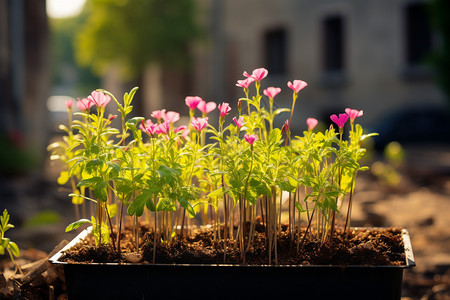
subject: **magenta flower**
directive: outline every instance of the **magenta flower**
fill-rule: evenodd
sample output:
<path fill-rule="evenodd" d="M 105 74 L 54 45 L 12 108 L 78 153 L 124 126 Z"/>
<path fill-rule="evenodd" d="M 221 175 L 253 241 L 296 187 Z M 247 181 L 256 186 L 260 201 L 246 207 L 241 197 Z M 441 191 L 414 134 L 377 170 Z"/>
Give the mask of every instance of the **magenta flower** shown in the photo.
<path fill-rule="evenodd" d="M 308 127 L 309 132 L 310 131 L 314 129 L 318 123 L 318 120 L 314 118 L 307 118 L 306 123 Z"/>
<path fill-rule="evenodd" d="M 164 121 L 168 121 L 171 125 L 180 119 L 180 114 L 176 112 L 172 111 L 168 111 L 168 112 L 164 114 L 163 119 Z"/>
<path fill-rule="evenodd" d="M 88 99 L 89 99 L 94 102 L 94 103 L 97 107 L 101 107 L 105 108 L 108 103 L 110 102 L 111 98 L 110 96 L 102 92 L 97 91 L 93 91 L 89 97 L 88 95 Z"/>
<path fill-rule="evenodd" d="M 174 132 L 177 133 L 185 130 L 189 128 L 188 127 L 184 125 L 180 126 L 179 127 L 174 129 Z"/>
<path fill-rule="evenodd" d="M 195 129 L 200 132 L 200 131 L 206 127 L 208 123 L 208 117 L 202 118 L 198 117 L 200 118 L 193 118 L 191 122 L 191 124 L 194 128 Z"/>
<path fill-rule="evenodd" d="M 266 95 L 268 97 L 273 99 L 277 94 L 281 92 L 281 88 L 275 87 L 269 87 L 263 91 L 264 95 Z"/>
<path fill-rule="evenodd" d="M 330 118 L 339 128 L 343 128 L 349 117 L 347 114 L 339 114 L 339 117 L 334 114 L 335 115 L 331 115 Z"/>
<path fill-rule="evenodd" d="M 188 107 L 192 110 L 194 110 L 202 100 L 200 97 L 196 96 L 188 96 L 185 98 L 185 102 Z"/>
<path fill-rule="evenodd" d="M 253 81 L 254 83 L 255 79 L 252 77 L 247 77 L 246 79 L 242 80 L 238 80 L 236 84 L 236 86 L 244 88 L 248 88 Z"/>
<path fill-rule="evenodd" d="M 141 121 L 141 123 L 139 127 L 142 131 L 151 135 L 152 136 L 154 136 L 158 134 L 158 124 L 155 124 L 149 119 L 144 122 L 145 121 Z"/>
<path fill-rule="evenodd" d="M 217 105 L 215 102 L 210 102 L 206 103 L 206 101 L 202 101 L 204 100 L 200 101 L 197 107 L 202 113 L 207 114 L 215 109 L 216 109 Z"/>
<path fill-rule="evenodd" d="M 356 118 L 357 117 L 361 117 L 363 114 L 363 110 L 358 111 L 358 110 L 347 108 L 345 110 L 346 114 L 350 117 L 351 122 L 353 123 Z"/>
<path fill-rule="evenodd" d="M 244 138 L 246 142 L 247 142 L 251 145 L 253 145 L 253 144 L 258 138 L 259 137 L 255 134 L 247 134 L 249 133 L 245 134 Z"/>
<path fill-rule="evenodd" d="M 156 131 L 157 134 L 161 134 L 160 133 L 164 134 L 168 134 L 170 127 L 169 121 L 166 121 L 160 124 L 158 124 Z"/>
<path fill-rule="evenodd" d="M 303 88 L 307 86 L 307 83 L 301 80 L 294 80 L 292 84 L 290 81 L 287 84 L 288 87 L 292 89 L 295 93 L 299 93 L 299 91 L 303 89 Z"/>
<path fill-rule="evenodd" d="M 222 117 L 226 116 L 231 109 L 228 103 L 222 103 L 221 105 L 220 103 L 218 107 L 220 112 L 220 117 Z"/>
<path fill-rule="evenodd" d="M 248 74 L 245 70 L 243 74 L 243 75 L 248 78 L 251 77 L 255 79 L 253 80 L 260 81 L 265 78 L 268 74 L 268 70 L 264 68 L 259 68 L 254 70 L 253 69 L 252 75 Z"/>
<path fill-rule="evenodd" d="M 164 120 L 166 112 L 166 110 L 164 109 L 160 110 L 156 110 L 151 113 L 151 117 L 152 117 L 158 120 Z"/>
<path fill-rule="evenodd" d="M 173 130 L 175 131 L 173 132 L 177 133 L 181 132 L 181 136 L 182 138 L 186 138 L 188 135 L 190 130 L 189 130 L 187 126 L 182 125 L 182 126 L 179 127 Z"/>
<path fill-rule="evenodd" d="M 79 99 L 78 97 L 77 106 L 81 111 L 89 111 L 90 109 L 94 104 L 95 103 L 91 100 L 87 98 Z"/>
<path fill-rule="evenodd" d="M 233 120 L 237 127 L 240 128 L 244 125 L 244 121 L 242 116 L 240 117 L 238 118 L 240 119 L 236 119 L 236 117 L 233 118 Z"/>
<path fill-rule="evenodd" d="M 71 108 L 72 110 L 73 104 L 73 100 L 71 99 L 65 101 L 66 108 L 70 110 Z"/>

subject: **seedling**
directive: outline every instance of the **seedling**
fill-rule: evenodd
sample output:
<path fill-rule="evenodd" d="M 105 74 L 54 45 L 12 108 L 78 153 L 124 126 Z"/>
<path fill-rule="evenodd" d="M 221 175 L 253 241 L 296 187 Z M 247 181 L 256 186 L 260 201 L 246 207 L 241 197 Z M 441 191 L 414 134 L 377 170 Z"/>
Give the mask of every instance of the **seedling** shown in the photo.
<path fill-rule="evenodd" d="M 119 253 L 123 219 L 131 221 L 134 229 L 136 253 L 140 249 L 139 234 L 140 222 L 147 222 L 153 229 L 153 263 L 158 243 L 170 243 L 185 238 L 189 233 L 189 219 L 200 214 L 203 222 L 213 227 L 217 247 L 222 247 L 226 263 L 227 247 L 237 247 L 241 254 L 241 262 L 245 263 L 246 252 L 251 248 L 256 225 L 259 221 L 265 228 L 269 264 L 277 263 L 277 239 L 282 227 L 282 212 L 287 203 L 288 217 L 287 226 L 292 245 L 300 252 L 306 239 L 314 237 L 324 243 L 332 239 L 338 225 L 348 234 L 350 230 L 351 212 L 356 174 L 368 168 L 358 164 L 365 152 L 362 142 L 373 134 L 366 134 L 356 121 L 364 112 L 349 108 L 343 113 L 329 117 L 333 125 L 322 132 L 316 130 L 317 120 L 309 117 L 306 122 L 308 129 L 298 136 L 292 136 L 291 127 L 296 120 L 294 109 L 302 89 L 308 85 L 305 81 L 295 80 L 287 84 L 294 94 L 291 108 L 277 108 L 276 100 L 282 88 L 276 87 L 261 88 L 262 81 L 269 74 L 265 68 L 258 68 L 250 74 L 244 72 L 246 79 L 238 81 L 236 85 L 243 88 L 244 95 L 234 107 L 227 103 L 206 102 L 197 96 L 186 97 L 185 102 L 189 109 L 190 123 L 177 125 L 181 114 L 163 109 L 153 112 L 150 118 L 128 117 L 132 111 L 132 100 L 137 88 L 124 95 L 122 104 L 109 91 L 96 90 L 88 97 L 77 101 L 80 112 L 74 112 L 68 127 L 62 127 L 67 134 L 64 144 L 52 147 L 52 158 L 62 160 L 66 166 L 64 178 L 72 182 L 72 196 L 76 205 L 86 199 L 95 204 L 95 212 L 68 226 L 66 230 L 75 229 L 85 223 L 93 224 L 97 245 L 111 244 Z M 121 129 L 111 127 L 116 115 L 105 116 L 105 108 L 112 98 L 118 108 Z M 218 125 L 214 127 L 207 115 L 217 107 L 219 111 Z M 275 120 L 287 112 L 289 117 L 281 128 L 275 128 Z M 349 120 L 351 130 L 345 131 Z M 73 106 L 68 105 L 70 114 Z M 229 113 L 236 113 L 233 119 Z M 341 206 L 348 202 L 346 209 Z"/>
<path fill-rule="evenodd" d="M 6 250 L 8 253 L 11 260 L 15 266 L 15 272 L 16 274 L 18 270 L 22 275 L 23 273 L 20 267 L 16 262 L 13 257 L 18 257 L 20 253 L 19 249 L 16 243 L 11 241 L 8 237 L 6 239 L 5 232 L 10 229 L 15 227 L 11 224 L 9 222 L 10 217 L 7 210 L 5 209 L 0 217 L 0 226 L 1 238 L 0 251 L 0 255 L 4 255 Z"/>

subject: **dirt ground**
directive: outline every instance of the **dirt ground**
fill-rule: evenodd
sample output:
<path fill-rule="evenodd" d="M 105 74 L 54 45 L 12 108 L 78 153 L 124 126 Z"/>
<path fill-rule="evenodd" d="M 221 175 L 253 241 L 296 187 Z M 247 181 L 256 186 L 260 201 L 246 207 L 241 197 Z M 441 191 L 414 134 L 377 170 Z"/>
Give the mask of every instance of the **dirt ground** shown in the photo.
<path fill-rule="evenodd" d="M 397 226 L 407 228 L 410 234 L 416 266 L 405 271 L 402 300 L 450 299 L 450 151 L 435 153 L 411 152 L 405 164 L 396 170 L 398 182 L 390 185 L 383 181 L 383 176 L 375 176 L 369 172 L 361 173 L 356 184 L 352 220 L 352 226 Z M 11 221 L 16 227 L 8 232 L 10 238 L 18 244 L 24 256 L 22 262 L 28 263 L 33 254 L 40 259 L 48 253 L 63 239 L 70 240 L 74 234 L 64 233 L 65 226 L 74 220 L 74 213 L 66 192 L 56 185 L 56 169 L 48 167 L 41 171 L 21 176 L 7 177 L 0 177 L 0 208 L 10 210 Z M 56 213 L 59 217 L 41 224 L 30 225 L 29 220 L 38 213 L 44 211 Z"/>

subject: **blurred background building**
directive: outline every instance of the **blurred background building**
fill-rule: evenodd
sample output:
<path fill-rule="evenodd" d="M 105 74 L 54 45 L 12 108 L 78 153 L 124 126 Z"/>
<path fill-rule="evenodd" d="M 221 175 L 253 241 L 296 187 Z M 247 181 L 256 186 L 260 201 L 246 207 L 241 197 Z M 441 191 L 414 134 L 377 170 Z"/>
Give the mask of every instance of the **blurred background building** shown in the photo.
<path fill-rule="evenodd" d="M 135 114 L 149 118 L 152 111 L 158 109 L 176 110 L 187 117 L 188 111 L 184 101 L 186 96 L 201 96 L 205 101 L 229 102 L 235 114 L 238 99 L 244 96 L 242 89 L 235 86 L 236 80 L 244 78 L 242 72 L 262 67 L 268 68 L 269 76 L 262 82 L 263 88 L 274 86 L 283 88 L 275 100 L 277 107 L 291 107 L 292 93 L 285 83 L 297 79 L 308 82 L 296 105 L 293 132 L 306 129 L 305 118 L 314 117 L 322 121 L 322 128 L 330 125 L 329 115 L 343 112 L 346 107 L 364 110 L 363 127 L 381 133 L 375 141 L 375 148 L 381 150 L 391 141 L 399 141 L 403 147 L 409 143 L 422 144 L 422 151 L 413 153 L 409 147 L 405 156 L 397 144 L 390 156 L 402 158 L 395 161 L 395 168 L 389 168 L 389 156 L 386 164 L 371 165 L 371 172 L 380 182 L 389 181 L 388 188 L 401 190 L 397 167 L 407 160 L 409 175 L 419 180 L 425 178 L 431 182 L 436 174 L 450 174 L 450 131 L 448 110 L 450 96 L 450 0 L 281 0 L 277 1 L 251 0 L 0 0 L 0 208 L 9 210 L 21 247 L 36 247 L 50 251 L 57 241 L 69 238 L 64 232 L 65 226 L 75 218 L 67 190 L 55 183 L 61 169 L 50 164 L 46 146 L 61 135 L 58 125 L 68 120 L 64 100 L 87 97 L 95 88 L 105 88 L 121 100 L 123 94 L 135 86 L 139 87 L 134 102 Z M 70 10 L 64 14 L 56 14 L 54 4 Z M 436 146 L 444 146 L 442 151 L 434 151 Z M 277 122 L 281 125 L 285 119 L 282 115 Z M 115 114 L 114 103 L 108 108 Z"/>
<path fill-rule="evenodd" d="M 401 122 L 395 131 L 415 131 L 411 121 L 419 118 L 405 112 L 416 107 L 422 115 L 431 106 L 443 111 L 447 108 L 448 72 L 448 26 L 442 21 L 445 10 L 436 8 L 446 1 L 391 0 L 369 1 L 340 0 L 314 1 L 282 0 L 278 1 L 198 0 L 164 1 L 164 5 L 156 1 L 79 1 L 85 6 L 80 13 L 66 18 L 49 18 L 46 13 L 46 0 L 0 0 L 0 89 L 2 97 L 0 104 L 0 132 L 2 147 L 2 172 L 27 161 L 24 154 L 15 161 L 4 158 L 11 153 L 19 155 L 21 145 L 39 162 L 45 154 L 45 146 L 55 129 L 54 125 L 64 120 L 65 113 L 64 100 L 86 97 L 93 89 L 101 87 L 113 92 L 117 97 L 134 86 L 140 86 L 135 105 L 138 115 L 149 116 L 152 110 L 164 108 L 188 114 L 183 102 L 186 95 L 197 95 L 208 101 L 236 103 L 243 93 L 235 84 L 244 71 L 248 72 L 263 66 L 270 71 L 262 86 L 277 86 L 283 89 L 275 101 L 278 106 L 291 107 L 291 94 L 286 82 L 298 79 L 308 82 L 308 87 L 301 92 L 292 126 L 297 130 L 304 130 L 306 117 L 316 117 L 328 127 L 330 114 L 342 112 L 347 106 L 364 111 L 364 124 L 371 128 L 382 128 L 380 124 L 390 115 L 396 113 L 399 120 L 404 113 L 409 123 Z M 424 119 L 417 129 L 429 127 L 431 123 Z"/>

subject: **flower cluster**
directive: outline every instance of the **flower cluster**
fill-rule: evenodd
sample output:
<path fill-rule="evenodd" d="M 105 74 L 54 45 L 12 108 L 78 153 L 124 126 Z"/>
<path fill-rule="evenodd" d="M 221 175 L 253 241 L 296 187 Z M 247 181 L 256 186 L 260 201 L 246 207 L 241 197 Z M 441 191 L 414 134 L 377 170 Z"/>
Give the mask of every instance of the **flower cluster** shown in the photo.
<path fill-rule="evenodd" d="M 153 220 L 154 254 L 159 241 L 170 242 L 183 237 L 187 229 L 185 216 L 195 217 L 200 214 L 216 233 L 215 237 L 222 240 L 224 254 L 230 238 L 236 240 L 233 244 L 240 249 L 242 263 L 253 239 L 252 234 L 258 221 L 264 226 L 268 245 L 268 262 L 276 261 L 276 241 L 281 229 L 281 210 L 288 209 L 288 231 L 294 245 L 299 249 L 314 223 L 318 238 L 324 241 L 333 236 L 340 211 L 340 205 L 345 197 L 351 198 L 357 171 L 366 170 L 358 163 L 365 151 L 361 146 L 363 140 L 372 134 L 363 134 L 363 128 L 354 121 L 363 115 L 363 111 L 347 108 L 343 114 L 329 116 L 337 127 L 337 131 L 331 126 L 323 132 L 316 131 L 319 120 L 311 117 L 306 120 L 307 130 L 300 136 L 291 137 L 290 127 L 294 118 L 295 103 L 307 83 L 301 80 L 288 81 L 287 87 L 292 90 L 293 100 L 292 107 L 274 109 L 274 101 L 281 91 L 280 87 L 261 88 L 262 81 L 269 75 L 267 69 L 259 68 L 250 73 L 243 72 L 244 79 L 237 81 L 236 86 L 243 88 L 244 96 L 238 100 L 236 110 L 227 102 L 207 102 L 197 96 L 186 96 L 185 103 L 189 109 L 189 123 L 178 125 L 181 114 L 163 109 L 153 111 L 149 118 L 138 117 L 128 118 L 132 110 L 131 103 L 137 87 L 125 94 L 123 105 L 110 93 L 103 90 L 94 91 L 88 98 L 78 99 L 76 105 L 81 110 L 73 115 L 78 119 L 72 120 L 73 100 L 66 103 L 69 113 L 69 127 L 62 126 L 67 134 L 63 142 L 51 145 L 52 158 L 63 160 L 67 166 L 57 181 L 62 184 L 71 183 L 73 203 L 77 206 L 84 205 L 85 200 L 96 202 L 96 208 L 89 218 L 84 217 L 68 226 L 68 230 L 76 229 L 83 224 L 91 223 L 98 244 L 110 243 L 120 253 L 120 234 L 110 235 L 111 231 L 120 230 L 125 213 L 132 217 L 135 227 L 143 214 Z M 104 116 L 105 108 L 111 100 L 115 101 L 122 120 L 122 127 L 118 129 L 111 127 L 111 120 L 117 116 Z M 291 112 L 281 129 L 274 127 L 274 120 L 284 112 Z M 208 114 L 217 109 L 220 116 L 216 127 L 211 124 Z M 345 231 L 349 231 L 351 202 L 342 225 Z M 345 124 L 350 119 L 348 139 L 344 137 Z M 113 226 L 113 215 L 118 212 L 119 227 Z M 242 114 L 242 103 L 247 103 L 247 112 Z M 306 232 L 301 230 L 306 217 Z M 263 96 L 268 100 L 268 107 L 264 106 Z M 232 221 L 237 218 L 237 230 Z M 136 251 L 140 240 L 136 237 Z M 237 113 L 232 117 L 228 116 L 232 111 Z M 252 88 L 256 92 L 250 97 Z"/>

